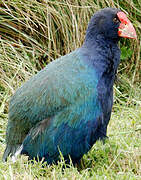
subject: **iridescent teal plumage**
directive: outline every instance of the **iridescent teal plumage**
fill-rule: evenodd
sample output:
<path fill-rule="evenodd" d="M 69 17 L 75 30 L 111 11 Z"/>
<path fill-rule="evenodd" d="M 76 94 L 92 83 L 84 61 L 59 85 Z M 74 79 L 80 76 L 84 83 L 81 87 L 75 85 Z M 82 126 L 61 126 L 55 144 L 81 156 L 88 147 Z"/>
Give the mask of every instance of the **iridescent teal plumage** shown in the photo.
<path fill-rule="evenodd" d="M 89 126 L 93 126 L 97 127 L 98 118 L 101 114 L 101 108 L 98 99 L 97 87 L 98 81 L 95 70 L 84 61 L 79 49 L 51 63 L 44 69 L 34 76 L 20 88 L 18 89 L 16 93 L 12 98 L 10 103 L 9 116 L 10 122 L 9 120 L 7 135 L 7 141 L 11 143 L 21 144 L 24 139 L 23 144 L 24 144 L 23 153 L 26 151 L 30 157 L 37 157 L 35 156 L 44 157 L 48 153 L 55 153 L 53 156 L 57 153 L 59 146 L 64 155 L 74 153 L 75 156 L 81 156 L 90 149 L 89 144 L 91 140 L 89 136 L 90 131 L 95 131 L 96 127 L 94 130 L 89 129 Z M 75 148 L 80 148 L 80 155 L 74 151 Z M 47 155 L 47 161 L 51 158 Z M 30 132 L 26 139 L 25 138 L 29 131 Z M 83 145 L 84 143 L 86 147 L 84 149 Z"/>

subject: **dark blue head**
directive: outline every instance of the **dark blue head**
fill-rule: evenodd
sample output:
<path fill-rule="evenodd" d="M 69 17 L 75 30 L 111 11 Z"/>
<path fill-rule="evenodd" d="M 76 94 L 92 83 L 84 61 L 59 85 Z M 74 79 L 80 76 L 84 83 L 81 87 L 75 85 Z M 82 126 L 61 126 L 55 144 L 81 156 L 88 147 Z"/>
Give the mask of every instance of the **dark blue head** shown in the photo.
<path fill-rule="evenodd" d="M 103 37 L 106 41 L 106 39 L 113 40 L 117 40 L 117 42 L 119 38 L 118 33 L 118 29 L 120 24 L 120 20 L 118 19 L 117 14 L 120 10 L 115 8 L 105 8 L 95 13 L 92 17 L 89 23 L 86 34 L 86 42 L 89 39 L 95 38 L 99 35 Z"/>
<path fill-rule="evenodd" d="M 86 34 L 85 42 L 89 41 L 94 41 L 100 38 L 101 39 L 105 40 L 107 42 L 118 42 L 120 36 L 121 37 L 128 38 L 137 39 L 136 31 L 135 30 L 132 24 L 127 17 L 126 14 L 119 9 L 113 8 L 105 8 L 95 13 L 92 17 L 89 23 Z"/>

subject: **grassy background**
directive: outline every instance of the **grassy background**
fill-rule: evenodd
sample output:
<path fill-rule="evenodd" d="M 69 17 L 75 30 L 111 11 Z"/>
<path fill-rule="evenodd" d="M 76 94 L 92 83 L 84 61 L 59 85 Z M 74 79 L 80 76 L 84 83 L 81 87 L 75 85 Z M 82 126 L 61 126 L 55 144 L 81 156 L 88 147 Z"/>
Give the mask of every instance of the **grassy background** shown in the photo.
<path fill-rule="evenodd" d="M 88 22 L 93 13 L 101 8 L 111 6 L 120 8 L 127 13 L 129 17 L 136 29 L 138 36 L 138 41 L 133 40 L 121 39 L 120 45 L 122 53 L 121 58 L 121 63 L 118 72 L 119 79 L 115 86 L 115 100 L 111 121 L 108 128 L 108 135 L 110 138 L 104 146 L 101 142 L 97 142 L 89 153 L 84 156 L 82 165 L 78 169 L 71 165 L 62 172 L 63 160 L 58 165 L 54 165 L 50 167 L 42 167 L 40 162 L 34 164 L 27 162 L 27 158 L 23 156 L 13 165 L 10 160 L 6 163 L 0 162 L 0 179 L 87 179 L 141 179 L 141 96 L 141 35 L 141 4 L 140 0 L 79 0 L 64 0 L 60 1 L 50 0 L 21 0 L 0 0 L 0 150 L 0 159 L 5 147 L 5 130 L 7 122 L 8 105 L 9 99 L 16 89 L 25 81 L 51 61 L 62 55 L 66 54 L 81 46 L 83 42 Z"/>

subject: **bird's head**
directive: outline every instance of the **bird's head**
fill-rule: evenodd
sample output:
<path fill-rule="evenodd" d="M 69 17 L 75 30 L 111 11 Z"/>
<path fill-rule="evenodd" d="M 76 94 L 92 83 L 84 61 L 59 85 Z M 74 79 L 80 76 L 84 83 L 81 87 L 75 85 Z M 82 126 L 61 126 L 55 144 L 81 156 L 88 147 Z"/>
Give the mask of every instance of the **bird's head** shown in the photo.
<path fill-rule="evenodd" d="M 122 37 L 136 39 L 137 37 L 136 32 L 132 24 L 128 18 L 127 17 L 125 13 L 118 9 L 114 8 L 105 8 L 95 13 L 91 19 L 89 23 L 88 28 L 86 34 L 86 38 L 93 39 L 91 38 L 100 35 L 104 37 L 105 39 L 114 40 L 119 40 L 119 37 Z"/>

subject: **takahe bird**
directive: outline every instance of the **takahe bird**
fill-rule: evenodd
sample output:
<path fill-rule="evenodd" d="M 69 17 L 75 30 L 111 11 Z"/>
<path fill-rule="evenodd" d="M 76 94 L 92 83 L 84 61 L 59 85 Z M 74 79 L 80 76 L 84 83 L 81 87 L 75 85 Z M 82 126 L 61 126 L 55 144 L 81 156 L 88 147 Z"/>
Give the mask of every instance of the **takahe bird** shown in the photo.
<path fill-rule="evenodd" d="M 73 163 L 78 163 L 82 156 L 89 151 L 95 142 L 99 139 L 103 140 L 106 136 L 107 126 L 109 122 L 111 114 L 113 102 L 113 86 L 115 77 L 120 60 L 120 51 L 118 47 L 118 42 L 121 37 L 131 38 L 136 39 L 136 33 L 134 28 L 123 11 L 115 8 L 104 8 L 93 15 L 88 26 L 85 39 L 82 46 L 71 53 L 57 59 L 49 64 L 42 70 L 35 75 L 18 89 L 11 99 L 9 109 L 9 117 L 6 136 L 6 141 L 7 145 L 3 157 L 4 162 L 10 154 L 14 160 L 18 154 L 24 154 L 28 155 L 30 159 L 37 158 L 41 161 L 42 157 L 48 164 L 59 161 L 60 151 L 67 162 L 71 156 L 71 158 Z"/>

